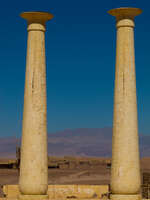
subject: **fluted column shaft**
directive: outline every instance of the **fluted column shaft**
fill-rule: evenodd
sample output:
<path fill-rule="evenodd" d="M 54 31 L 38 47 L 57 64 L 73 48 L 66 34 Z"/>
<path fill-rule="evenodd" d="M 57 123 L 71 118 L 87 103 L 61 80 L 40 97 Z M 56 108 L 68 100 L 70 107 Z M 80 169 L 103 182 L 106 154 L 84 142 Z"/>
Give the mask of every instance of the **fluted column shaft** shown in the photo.
<path fill-rule="evenodd" d="M 32 13 L 28 12 L 21 15 L 23 18 L 27 19 L 28 23 L 28 40 L 27 47 L 26 70 L 25 88 L 24 101 L 23 124 L 22 131 L 21 156 L 20 171 L 19 186 L 22 196 L 19 198 L 26 198 L 26 195 L 47 195 L 48 181 L 47 144 L 47 124 L 46 113 L 47 109 L 46 104 L 46 76 L 45 53 L 45 24 L 46 20 L 51 19 L 52 15 L 47 13 L 43 13 L 35 12 Z M 47 14 L 46 18 L 43 17 Z"/>
<path fill-rule="evenodd" d="M 141 12 L 140 9 L 128 8 L 122 8 L 109 11 L 110 14 L 116 16 L 117 37 L 116 56 L 116 66 L 115 81 L 114 104 L 114 114 L 113 127 L 112 150 L 112 156 L 111 179 L 111 193 L 112 191 L 111 199 L 137 199 L 141 198 L 140 193 L 140 165 L 139 156 L 138 133 L 137 111 L 136 90 L 135 65 L 134 50 L 134 17 Z"/>

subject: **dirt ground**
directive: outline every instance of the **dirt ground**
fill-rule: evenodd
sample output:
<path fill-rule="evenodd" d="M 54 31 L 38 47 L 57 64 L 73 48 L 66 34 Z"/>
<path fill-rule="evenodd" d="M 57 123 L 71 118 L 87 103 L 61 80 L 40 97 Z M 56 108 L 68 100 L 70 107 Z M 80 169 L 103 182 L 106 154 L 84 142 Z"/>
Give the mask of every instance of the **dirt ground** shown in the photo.
<path fill-rule="evenodd" d="M 49 169 L 48 172 L 48 184 L 99 184 L 109 184 L 110 176 L 110 169 L 106 169 L 106 167 L 102 166 L 99 167 L 95 169 Z M 19 173 L 17 169 L 0 169 L 0 186 L 8 184 L 18 184 L 19 178 Z M 3 195 L 3 193 L 1 187 L 0 188 L 0 197 L 4 196 Z"/>
<path fill-rule="evenodd" d="M 110 169 L 108 168 L 104 165 L 100 165 L 95 168 L 87 168 L 89 167 L 82 169 L 49 169 L 48 172 L 48 183 L 51 184 L 109 184 L 110 180 Z M 0 185 L 9 184 L 18 184 L 19 174 L 19 173 L 17 169 L 0 169 Z M 149 172 L 150 174 L 150 158 L 143 158 L 141 162 L 141 173 L 144 172 Z"/>
<path fill-rule="evenodd" d="M 48 172 L 48 183 L 51 184 L 108 184 L 110 179 L 110 170 L 103 167 L 99 167 L 96 169 L 49 169 Z M 11 184 L 18 184 L 19 174 L 18 170 L 16 169 L 0 169 L 0 185 Z"/>
<path fill-rule="evenodd" d="M 110 169 L 103 165 L 99 165 L 98 167 L 91 169 L 93 168 L 75 169 L 49 169 L 48 172 L 48 184 L 89 184 L 102 185 L 109 184 L 110 182 Z M 0 186 L 7 184 L 18 184 L 19 177 L 19 173 L 17 169 L 0 169 Z M 150 174 L 150 158 L 143 158 L 141 162 L 141 173 L 144 172 L 149 172 Z M 0 196 L 2 196 L 2 190 L 0 190 Z"/>

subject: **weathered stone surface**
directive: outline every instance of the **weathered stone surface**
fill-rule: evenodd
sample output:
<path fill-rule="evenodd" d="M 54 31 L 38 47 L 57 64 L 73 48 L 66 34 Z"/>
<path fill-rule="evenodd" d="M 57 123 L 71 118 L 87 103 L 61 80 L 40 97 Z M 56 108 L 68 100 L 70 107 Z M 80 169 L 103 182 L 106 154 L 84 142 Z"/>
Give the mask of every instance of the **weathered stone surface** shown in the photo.
<path fill-rule="evenodd" d="M 108 185 L 48 185 L 48 189 L 47 193 L 49 197 L 49 199 L 75 199 L 73 198 L 82 199 L 98 199 L 100 198 L 109 192 L 109 188 Z M 3 190 L 3 191 L 7 198 L 17 198 L 20 194 L 19 190 L 18 185 L 4 185 Z M 19 199 L 21 199 L 20 197 Z"/>
<path fill-rule="evenodd" d="M 47 123 L 46 110 L 47 112 L 46 103 L 46 77 L 45 54 L 45 23 L 53 17 L 51 14 L 42 12 L 26 12 L 21 14 L 21 18 L 22 17 L 27 20 L 28 24 L 28 40 L 27 47 L 26 70 L 25 88 L 24 101 L 23 124 L 22 136 L 21 153 L 20 175 L 19 184 L 21 194 L 26 195 L 46 195 L 47 191 L 48 184 L 47 155 Z"/>
<path fill-rule="evenodd" d="M 49 198 L 49 196 L 47 195 L 21 195 L 21 193 L 18 197 L 18 199 L 23 200 L 48 200 Z"/>
<path fill-rule="evenodd" d="M 134 17 L 140 14 L 141 10 L 137 8 L 117 8 L 109 11 L 109 15 L 110 14 L 116 17 L 117 37 L 116 62 L 115 84 L 114 103 L 114 116 L 113 127 L 112 150 L 112 156 L 111 179 L 111 191 L 112 193 L 111 198 L 120 200 L 125 198 L 130 199 L 139 199 L 140 189 L 140 174 L 138 136 L 137 110 L 136 93 L 135 67 L 134 48 Z"/>
<path fill-rule="evenodd" d="M 135 194 L 129 195 L 124 195 L 126 194 L 122 195 L 116 194 L 118 195 L 112 194 L 114 195 L 110 195 L 110 199 L 113 200 L 141 200 L 142 198 L 140 194 L 134 195 Z"/>

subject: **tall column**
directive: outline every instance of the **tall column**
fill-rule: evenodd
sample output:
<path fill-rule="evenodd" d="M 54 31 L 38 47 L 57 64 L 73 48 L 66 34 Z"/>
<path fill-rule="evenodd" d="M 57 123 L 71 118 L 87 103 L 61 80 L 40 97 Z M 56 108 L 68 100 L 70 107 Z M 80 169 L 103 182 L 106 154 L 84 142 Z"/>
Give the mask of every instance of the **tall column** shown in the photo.
<path fill-rule="evenodd" d="M 116 17 L 117 38 L 116 57 L 115 87 L 114 98 L 114 116 L 113 127 L 112 150 L 112 156 L 111 179 L 111 199 L 114 200 L 136 200 L 141 199 L 140 188 L 140 162 L 139 157 L 138 134 L 137 112 L 136 91 L 135 64 L 134 53 L 134 17 L 142 13 L 141 9 L 136 8 L 118 8 L 116 9 L 111 9 L 108 13 Z"/>
<path fill-rule="evenodd" d="M 25 87 L 24 102 L 23 123 L 22 132 L 21 155 L 19 186 L 21 196 L 20 194 L 19 199 L 24 200 L 32 199 L 39 200 L 48 198 L 47 194 L 48 182 L 47 145 L 47 120 L 46 113 L 47 109 L 46 104 L 46 77 L 45 54 L 45 22 L 53 18 L 52 14 L 44 12 L 26 12 L 19 15 L 23 18 L 27 20 L 28 24 L 28 39 L 27 46 L 26 69 Z"/>

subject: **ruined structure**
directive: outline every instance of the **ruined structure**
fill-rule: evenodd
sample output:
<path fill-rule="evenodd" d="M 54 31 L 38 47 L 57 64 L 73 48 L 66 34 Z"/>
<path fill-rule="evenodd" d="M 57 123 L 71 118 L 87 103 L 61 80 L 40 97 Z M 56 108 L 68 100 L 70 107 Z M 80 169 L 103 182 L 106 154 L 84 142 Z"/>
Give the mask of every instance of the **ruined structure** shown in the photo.
<path fill-rule="evenodd" d="M 114 112 L 112 151 L 111 186 L 111 200 L 137 200 L 141 199 L 141 195 L 140 191 L 141 187 L 140 178 L 140 171 L 139 152 L 138 141 L 137 118 L 136 88 L 134 54 L 134 17 L 140 14 L 141 10 L 137 8 L 119 8 L 108 11 L 110 14 L 116 17 L 117 36 L 117 49 L 116 64 L 115 87 Z M 42 12 L 26 12 L 21 14 L 21 17 L 27 20 L 28 26 L 28 42 L 27 49 L 26 72 L 23 121 L 23 125 L 21 151 L 20 176 L 18 195 L 20 200 L 45 200 L 49 198 L 47 190 L 48 188 L 48 173 L 47 136 L 46 107 L 46 80 L 45 57 L 45 22 L 53 18 L 53 14 Z M 77 198 L 75 197 L 82 198 L 74 192 L 62 197 L 62 193 L 61 186 L 58 187 L 54 194 L 54 199 L 56 191 L 61 190 L 59 198 Z M 83 198 L 94 198 L 92 191 L 92 196 L 86 194 Z M 78 192 L 82 190 L 79 186 L 73 190 Z M 97 193 L 96 197 L 100 198 L 101 194 Z M 54 190 L 53 186 L 49 189 Z M 106 189 L 106 193 L 108 190 L 108 185 Z M 94 188 L 93 192 L 98 190 Z M 91 186 L 87 186 L 89 190 Z"/>
<path fill-rule="evenodd" d="M 137 8 L 119 8 L 117 9 L 112 9 L 108 13 L 116 17 L 117 38 L 116 57 L 115 89 L 114 96 L 114 116 L 113 127 L 112 150 L 112 156 L 111 179 L 111 193 L 112 191 L 111 199 L 114 200 L 136 200 L 141 199 L 140 188 L 141 190 L 140 175 L 140 169 L 139 152 L 138 139 L 137 116 L 136 88 L 135 72 L 134 49 L 134 17 L 142 13 L 141 9 Z"/>
<path fill-rule="evenodd" d="M 107 185 L 49 185 L 48 187 L 48 191 L 49 199 L 55 199 L 53 200 L 64 199 L 87 199 L 92 200 L 107 199 L 109 190 L 109 186 Z M 16 199 L 17 197 L 20 193 L 18 187 L 18 185 L 4 185 L 3 187 L 3 191 L 5 195 L 8 199 Z"/>
<path fill-rule="evenodd" d="M 19 183 L 19 187 L 21 194 L 18 198 L 22 200 L 27 199 L 33 199 L 37 200 L 48 199 L 47 191 L 48 185 L 48 180 L 47 157 L 47 123 L 46 114 L 47 110 L 46 103 L 46 77 L 45 54 L 45 22 L 53 18 L 53 14 L 42 12 L 26 12 L 21 14 L 21 17 L 27 20 L 28 26 L 27 30 L 28 30 L 27 56 L 26 61 L 26 71 L 25 88 L 24 101 L 23 124 L 22 137 L 21 152 L 20 175 Z"/>

